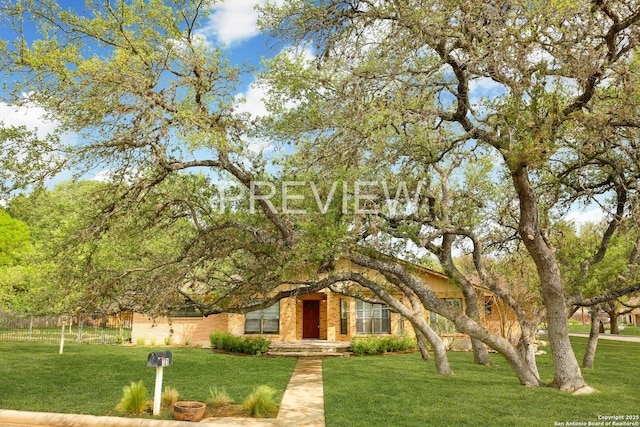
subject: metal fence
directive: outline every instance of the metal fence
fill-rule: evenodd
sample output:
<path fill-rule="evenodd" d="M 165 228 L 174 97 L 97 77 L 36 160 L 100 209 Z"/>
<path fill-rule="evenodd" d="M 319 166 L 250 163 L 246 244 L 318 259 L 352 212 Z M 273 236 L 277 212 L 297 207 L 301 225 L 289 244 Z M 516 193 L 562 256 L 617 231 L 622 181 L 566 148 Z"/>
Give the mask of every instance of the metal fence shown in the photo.
<path fill-rule="evenodd" d="M 6 313 L 0 312 L 0 342 L 39 342 L 56 343 L 60 341 L 64 326 L 65 341 L 70 342 L 97 344 L 119 344 L 131 342 L 132 313 L 105 314 L 98 313 L 82 316 L 47 316 L 39 317 L 22 314 Z"/>

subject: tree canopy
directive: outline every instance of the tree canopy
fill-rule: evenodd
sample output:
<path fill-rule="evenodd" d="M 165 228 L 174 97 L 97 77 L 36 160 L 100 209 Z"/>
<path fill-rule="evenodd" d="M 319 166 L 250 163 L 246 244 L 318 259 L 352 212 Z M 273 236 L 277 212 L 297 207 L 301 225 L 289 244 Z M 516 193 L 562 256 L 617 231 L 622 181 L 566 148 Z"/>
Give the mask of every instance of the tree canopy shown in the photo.
<path fill-rule="evenodd" d="M 576 390 L 585 385 L 568 338 L 563 282 L 555 250 L 549 238 L 554 218 L 581 203 L 600 203 L 609 214 L 609 231 L 602 236 L 598 258 L 606 253 L 609 240 L 623 217 L 632 217 L 637 209 L 638 156 L 637 137 L 637 50 L 640 13 L 635 2 L 519 2 L 499 3 L 420 1 L 392 2 L 348 1 L 303 2 L 290 1 L 281 6 L 271 6 L 261 21 L 267 30 L 302 49 L 315 48 L 314 64 L 304 64 L 304 55 L 285 52 L 265 78 L 272 91 L 276 134 L 304 146 L 300 162 L 327 171 L 343 170 L 343 164 L 374 177 L 378 171 L 386 171 L 398 179 L 424 179 L 433 184 L 436 176 L 447 184 L 431 194 L 434 209 L 407 215 L 378 219 L 375 226 L 389 234 L 408 233 L 411 223 L 425 248 L 438 255 L 455 278 L 455 266 L 448 261 L 453 241 L 470 241 L 478 276 L 484 277 L 483 254 L 512 247 L 508 242 L 523 245 L 535 264 L 553 352 L 557 387 Z M 452 174 L 450 166 L 467 166 L 478 177 L 485 177 L 485 182 L 503 181 L 497 192 L 468 177 L 470 186 L 461 186 L 452 210 L 445 200 L 463 173 Z M 483 170 L 482 158 L 496 168 Z"/>

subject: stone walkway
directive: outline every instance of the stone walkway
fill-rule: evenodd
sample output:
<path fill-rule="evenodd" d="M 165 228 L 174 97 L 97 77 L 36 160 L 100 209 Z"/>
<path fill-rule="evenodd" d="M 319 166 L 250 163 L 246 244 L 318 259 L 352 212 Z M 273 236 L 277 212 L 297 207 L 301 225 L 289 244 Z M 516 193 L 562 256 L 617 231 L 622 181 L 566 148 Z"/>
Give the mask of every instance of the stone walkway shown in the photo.
<path fill-rule="evenodd" d="M 235 418 L 211 418 L 203 420 L 199 425 L 210 425 L 216 427 L 250 426 L 261 427 L 271 426 L 286 427 L 325 427 L 324 410 L 324 401 L 322 371 L 322 359 L 299 359 L 283 397 L 277 419 Z M 96 427 L 100 426 L 113 427 L 185 427 L 194 424 L 188 422 L 125 418 L 69 414 L 46 413 L 5 410 L 0 410 L 0 427 L 46 426 L 51 427 Z"/>
<path fill-rule="evenodd" d="M 234 418 L 210 418 L 202 421 L 207 424 L 218 427 L 247 426 L 278 426 L 287 427 L 291 426 L 304 427 L 325 427 L 322 367 L 322 359 L 304 359 L 300 358 L 297 363 L 281 402 L 279 411 L 276 419 Z"/>

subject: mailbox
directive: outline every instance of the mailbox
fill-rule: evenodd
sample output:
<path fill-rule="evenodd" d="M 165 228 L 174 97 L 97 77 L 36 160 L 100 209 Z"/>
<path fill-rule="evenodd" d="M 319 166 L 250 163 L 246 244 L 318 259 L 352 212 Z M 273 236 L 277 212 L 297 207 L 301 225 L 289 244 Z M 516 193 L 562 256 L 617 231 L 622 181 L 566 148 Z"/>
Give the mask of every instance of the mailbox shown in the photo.
<path fill-rule="evenodd" d="M 162 352 L 153 352 L 148 354 L 147 361 L 147 367 L 163 367 L 172 365 L 173 357 L 171 351 L 164 351 Z"/>

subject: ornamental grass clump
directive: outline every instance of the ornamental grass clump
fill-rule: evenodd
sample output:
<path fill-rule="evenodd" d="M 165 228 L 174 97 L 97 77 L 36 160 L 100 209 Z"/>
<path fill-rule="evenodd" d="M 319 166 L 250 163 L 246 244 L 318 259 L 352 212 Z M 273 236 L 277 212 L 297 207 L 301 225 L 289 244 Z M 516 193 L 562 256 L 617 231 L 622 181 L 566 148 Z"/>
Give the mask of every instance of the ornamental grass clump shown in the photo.
<path fill-rule="evenodd" d="M 161 396 L 161 407 L 168 408 L 172 408 L 174 404 L 178 401 L 179 395 L 178 390 L 170 386 L 166 386 L 163 390 Z"/>
<path fill-rule="evenodd" d="M 142 380 L 137 382 L 133 382 L 128 386 L 123 387 L 123 395 L 122 399 L 118 405 L 118 409 L 131 414 L 139 414 L 145 412 L 147 409 L 147 403 L 148 391 Z"/>
<path fill-rule="evenodd" d="M 261 385 L 256 388 L 242 404 L 243 409 L 247 411 L 250 416 L 255 417 L 265 417 L 269 415 L 277 413 L 278 409 L 278 405 L 275 401 L 274 396 L 276 391 L 272 388 L 266 385 Z"/>
<path fill-rule="evenodd" d="M 214 407 L 218 407 L 223 406 L 234 403 L 234 399 L 229 396 L 227 392 L 224 388 L 213 387 L 209 389 L 210 394 L 210 398 L 205 402 Z"/>

